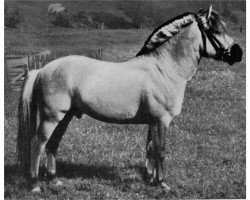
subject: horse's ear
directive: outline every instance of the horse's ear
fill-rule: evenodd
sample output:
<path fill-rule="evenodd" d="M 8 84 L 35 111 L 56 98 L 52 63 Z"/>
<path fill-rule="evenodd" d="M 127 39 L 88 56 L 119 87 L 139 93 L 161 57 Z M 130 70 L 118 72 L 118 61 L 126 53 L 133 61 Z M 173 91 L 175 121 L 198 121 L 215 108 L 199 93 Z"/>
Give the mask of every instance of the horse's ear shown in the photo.
<path fill-rule="evenodd" d="M 210 18 L 212 11 L 212 5 L 211 5 L 208 10 L 206 14 L 206 19 L 208 20 Z"/>

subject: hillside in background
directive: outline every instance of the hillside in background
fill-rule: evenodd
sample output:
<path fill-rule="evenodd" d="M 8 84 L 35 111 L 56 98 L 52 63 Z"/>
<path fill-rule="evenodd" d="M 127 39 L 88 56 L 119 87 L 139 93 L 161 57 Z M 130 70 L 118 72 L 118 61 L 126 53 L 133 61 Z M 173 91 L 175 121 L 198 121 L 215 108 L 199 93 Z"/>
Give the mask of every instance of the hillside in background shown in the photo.
<path fill-rule="evenodd" d="M 176 16 L 185 12 L 192 12 L 197 11 L 201 8 L 207 8 L 212 4 L 214 8 L 222 14 L 224 18 L 245 27 L 245 17 L 246 1 L 218 1 L 158 1 L 160 2 L 152 1 L 136 1 L 132 3 L 129 1 L 54 1 L 5 1 L 5 7 L 7 7 L 11 10 L 19 10 L 21 17 L 19 28 L 30 30 L 38 30 L 50 28 L 53 26 L 51 22 L 52 18 L 48 13 L 48 8 L 50 4 L 57 3 L 59 2 L 67 11 L 67 16 L 72 24 L 72 28 L 88 28 L 88 26 L 78 26 L 79 22 L 73 22 L 79 14 L 83 14 L 87 18 L 94 23 L 99 24 L 96 28 L 100 28 L 100 23 L 104 25 L 106 29 L 112 29 L 148 28 L 155 27 Z"/>
<path fill-rule="evenodd" d="M 245 32 L 246 18 L 246 10 L 245 1 L 161 1 L 157 2 L 153 1 L 136 1 L 132 3 L 131 1 L 42 1 L 16 1 L 10 0 L 5 2 L 5 8 L 8 8 L 5 14 L 5 22 L 7 22 L 6 18 L 7 14 L 17 11 L 13 18 L 18 24 L 13 24 L 18 28 L 5 28 L 5 51 L 20 51 L 25 52 L 46 50 L 63 51 L 71 50 L 76 51 L 83 49 L 96 49 L 109 48 L 112 50 L 116 45 L 124 47 L 126 45 L 132 48 L 128 45 L 141 46 L 152 31 L 161 24 L 176 16 L 186 12 L 196 12 L 202 8 L 207 8 L 212 4 L 214 8 L 222 14 L 227 24 L 227 29 L 240 32 Z M 58 27 L 56 23 L 51 23 L 55 16 L 48 13 L 48 6 L 59 2 L 65 9 L 65 14 L 59 17 L 57 22 L 64 23 L 67 27 Z M 66 25 L 64 19 L 68 20 Z M 135 49 L 134 53 L 139 50 Z"/>

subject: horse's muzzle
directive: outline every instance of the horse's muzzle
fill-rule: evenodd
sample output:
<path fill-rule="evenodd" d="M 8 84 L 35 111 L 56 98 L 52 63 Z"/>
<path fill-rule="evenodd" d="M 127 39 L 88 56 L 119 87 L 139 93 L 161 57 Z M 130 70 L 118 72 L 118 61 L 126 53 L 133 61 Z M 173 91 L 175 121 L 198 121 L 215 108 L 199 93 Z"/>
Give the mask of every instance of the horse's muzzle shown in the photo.
<path fill-rule="evenodd" d="M 230 51 L 229 51 L 223 55 L 223 59 L 224 61 L 230 63 L 228 64 L 232 65 L 236 62 L 240 62 L 242 59 L 243 52 L 239 44 L 237 44 L 237 43 L 233 45 L 230 49 Z"/>

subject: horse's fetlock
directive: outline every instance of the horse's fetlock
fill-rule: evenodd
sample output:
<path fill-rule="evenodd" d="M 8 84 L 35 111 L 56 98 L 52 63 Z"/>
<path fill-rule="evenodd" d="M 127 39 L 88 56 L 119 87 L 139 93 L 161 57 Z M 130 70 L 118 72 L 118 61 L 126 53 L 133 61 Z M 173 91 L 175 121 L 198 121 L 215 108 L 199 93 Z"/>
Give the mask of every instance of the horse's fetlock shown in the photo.
<path fill-rule="evenodd" d="M 51 181 L 55 179 L 56 177 L 56 172 L 54 171 L 48 171 L 46 175 L 46 179 L 49 181 Z"/>
<path fill-rule="evenodd" d="M 40 191 L 39 181 L 37 176 L 33 177 L 30 177 L 29 185 L 31 186 L 29 186 L 32 192 L 40 192 L 41 190 Z"/>
<path fill-rule="evenodd" d="M 153 173 L 153 171 L 155 167 L 155 163 L 153 159 L 151 158 L 152 159 L 148 158 L 146 160 L 146 164 L 145 164 L 147 169 L 147 173 L 150 175 L 154 174 Z"/>

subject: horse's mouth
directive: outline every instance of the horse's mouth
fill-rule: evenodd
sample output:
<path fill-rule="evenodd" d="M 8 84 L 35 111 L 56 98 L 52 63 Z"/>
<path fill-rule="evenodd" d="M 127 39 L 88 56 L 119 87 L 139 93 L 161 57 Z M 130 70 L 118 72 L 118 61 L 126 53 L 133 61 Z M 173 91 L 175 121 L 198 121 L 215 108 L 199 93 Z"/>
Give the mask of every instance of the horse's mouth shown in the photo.
<path fill-rule="evenodd" d="M 242 48 L 241 48 L 239 44 L 235 44 L 231 47 L 229 56 L 226 57 L 225 60 L 227 62 L 231 65 L 232 65 L 237 62 L 241 62 L 243 54 Z"/>

